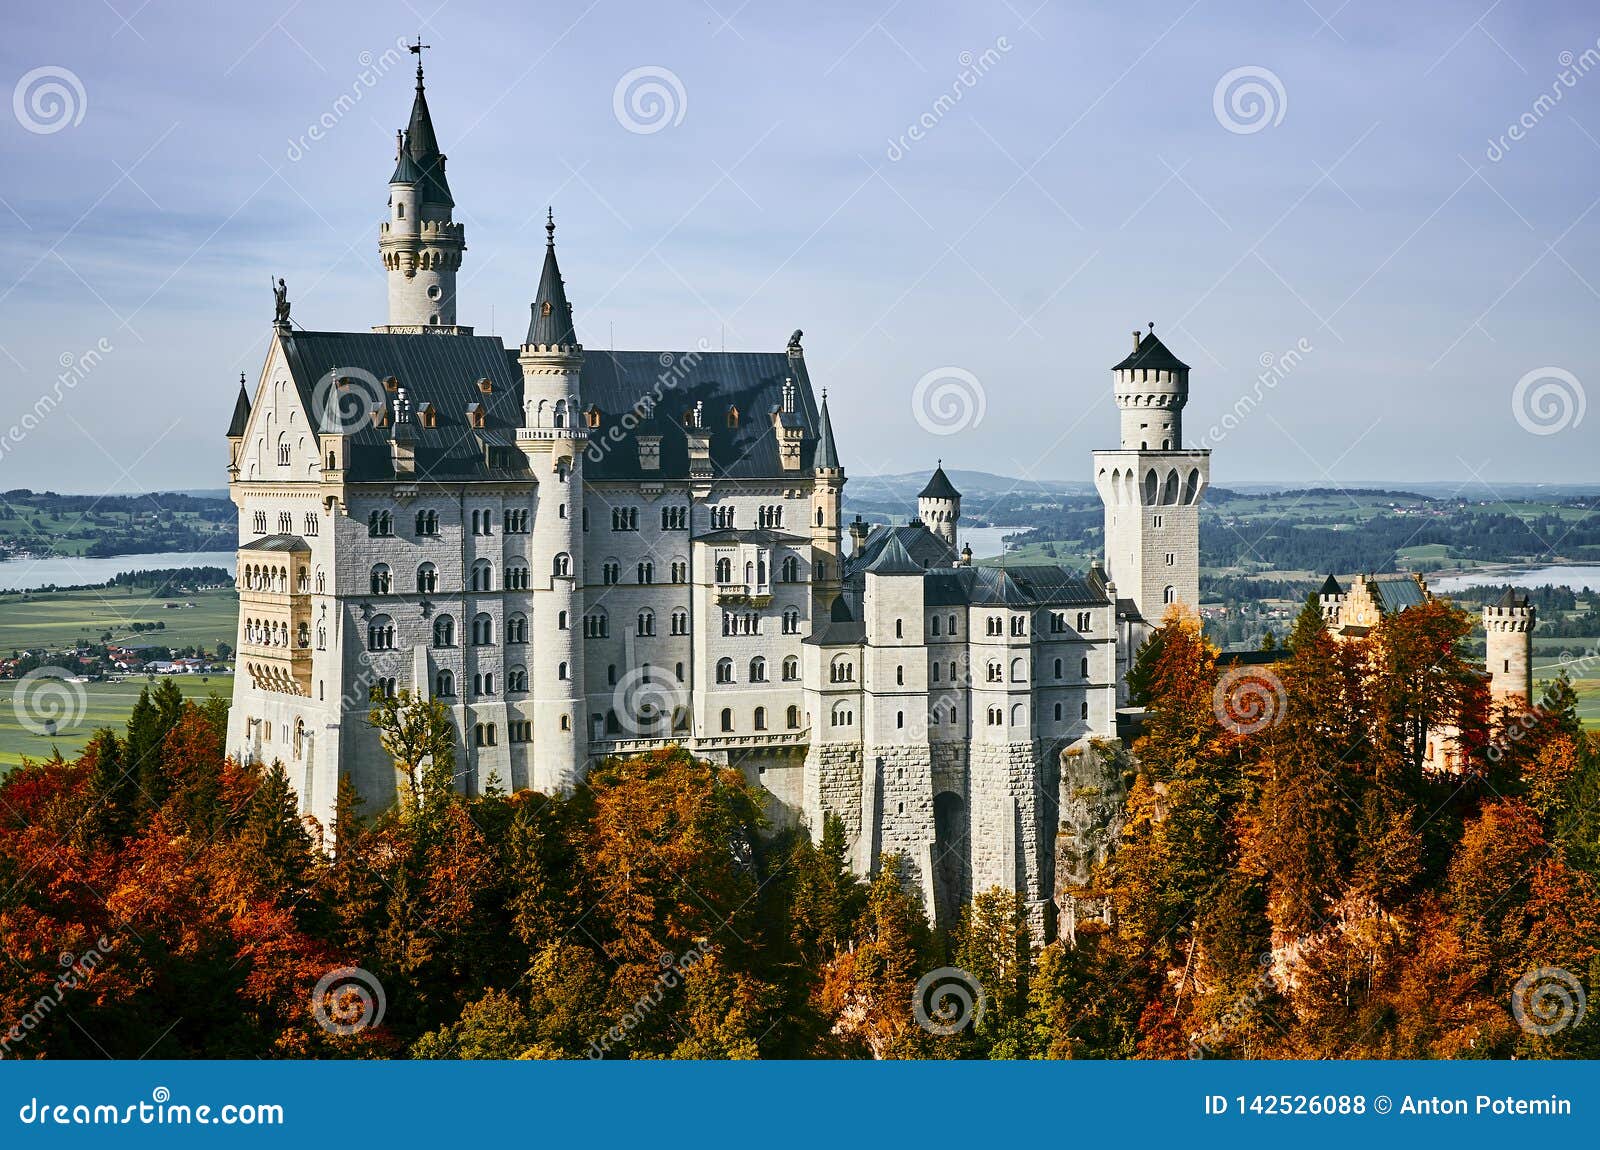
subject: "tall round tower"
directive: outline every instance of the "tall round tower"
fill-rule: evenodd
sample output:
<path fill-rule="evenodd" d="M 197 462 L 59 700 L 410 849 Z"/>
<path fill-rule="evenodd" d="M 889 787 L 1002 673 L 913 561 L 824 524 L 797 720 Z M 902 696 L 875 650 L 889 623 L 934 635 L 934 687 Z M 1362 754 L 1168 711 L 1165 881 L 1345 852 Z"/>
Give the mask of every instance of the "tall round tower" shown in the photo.
<path fill-rule="evenodd" d="M 455 328 L 457 315 L 456 277 L 465 247 L 463 226 L 452 221 L 453 201 L 445 175 L 445 156 L 440 152 L 425 95 L 420 50 L 414 102 L 408 130 L 398 134 L 396 166 L 390 181 L 388 216 L 380 227 L 380 256 L 388 278 L 388 323 L 377 330 L 400 331 L 422 327 Z"/>
<path fill-rule="evenodd" d="M 534 577 L 532 624 L 535 657 L 529 661 L 531 693 L 535 699 L 534 788 L 545 790 L 569 790 L 576 784 L 587 759 L 584 658 L 583 535 L 583 444 L 588 437 L 579 414 L 579 382 L 584 350 L 577 340 L 553 241 L 555 227 L 552 216 L 547 221 L 547 247 L 527 336 L 518 356 L 523 376 L 523 415 L 516 439 L 535 479 L 532 551 L 548 565 Z"/>
<path fill-rule="evenodd" d="M 918 496 L 918 517 L 927 528 L 947 545 L 952 563 L 956 557 L 957 527 L 960 516 L 961 495 L 943 470 L 941 459 L 928 483 Z"/>
<path fill-rule="evenodd" d="M 838 596 L 842 586 L 844 557 L 842 546 L 842 491 L 847 480 L 839 458 L 824 390 L 818 418 L 818 441 L 813 458 L 813 477 L 811 518 L 813 617 L 821 619 Z"/>
<path fill-rule="evenodd" d="M 1114 392 L 1120 413 L 1120 448 L 1094 452 L 1096 486 L 1105 506 L 1105 564 L 1108 576 L 1135 606 L 1141 625 L 1155 627 L 1175 603 L 1199 608 L 1199 504 L 1209 481 L 1209 450 L 1183 447 L 1181 416 L 1188 397 L 1189 368 L 1154 335 L 1152 323 L 1149 334 L 1135 332 L 1132 352 L 1113 367 Z"/>
<path fill-rule="evenodd" d="M 1483 607 L 1482 620 L 1486 636 L 1486 668 L 1490 676 L 1491 697 L 1496 705 L 1510 705 L 1513 699 L 1519 699 L 1524 707 L 1533 701 L 1532 676 L 1533 634 L 1536 621 L 1536 611 L 1527 598 L 1508 588 L 1499 603 Z"/>

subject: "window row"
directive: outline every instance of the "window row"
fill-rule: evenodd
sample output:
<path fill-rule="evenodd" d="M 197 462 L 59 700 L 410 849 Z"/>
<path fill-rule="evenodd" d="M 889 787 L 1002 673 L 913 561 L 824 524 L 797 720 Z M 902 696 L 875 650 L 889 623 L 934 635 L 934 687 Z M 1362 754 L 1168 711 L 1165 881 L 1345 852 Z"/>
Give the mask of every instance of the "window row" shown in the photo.
<path fill-rule="evenodd" d="M 300 535 L 308 537 L 318 536 L 320 519 L 316 513 L 307 512 L 302 517 Z M 276 516 L 276 533 L 281 534 L 295 534 L 295 522 L 293 514 L 289 512 L 279 512 Z M 255 535 L 264 535 L 268 533 L 270 521 L 268 511 L 255 511 L 252 516 L 252 530 Z"/>
<path fill-rule="evenodd" d="M 762 683 L 768 681 L 767 659 L 758 655 L 749 661 L 747 682 Z M 715 666 L 715 681 L 719 684 L 730 684 L 735 682 L 735 670 L 734 661 L 730 658 L 721 658 Z M 781 665 L 781 681 L 789 682 L 798 681 L 800 677 L 800 669 L 798 657 L 790 655 L 784 658 Z"/>

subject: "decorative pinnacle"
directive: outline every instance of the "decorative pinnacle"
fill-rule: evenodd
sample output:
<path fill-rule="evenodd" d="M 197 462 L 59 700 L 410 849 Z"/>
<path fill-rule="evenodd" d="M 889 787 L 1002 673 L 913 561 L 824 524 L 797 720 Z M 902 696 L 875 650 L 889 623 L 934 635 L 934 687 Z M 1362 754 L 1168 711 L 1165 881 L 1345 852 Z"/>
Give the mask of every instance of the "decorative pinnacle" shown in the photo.
<path fill-rule="evenodd" d="M 553 247 L 553 238 L 555 230 L 555 225 L 553 219 L 553 208 L 547 206 L 547 222 L 545 229 L 547 232 L 547 247 Z"/>
<path fill-rule="evenodd" d="M 423 44 L 419 35 L 415 43 L 408 46 L 408 50 L 418 56 L 417 69 L 417 77 L 419 89 L 421 86 L 423 77 L 422 56 L 422 51 L 432 46 Z"/>

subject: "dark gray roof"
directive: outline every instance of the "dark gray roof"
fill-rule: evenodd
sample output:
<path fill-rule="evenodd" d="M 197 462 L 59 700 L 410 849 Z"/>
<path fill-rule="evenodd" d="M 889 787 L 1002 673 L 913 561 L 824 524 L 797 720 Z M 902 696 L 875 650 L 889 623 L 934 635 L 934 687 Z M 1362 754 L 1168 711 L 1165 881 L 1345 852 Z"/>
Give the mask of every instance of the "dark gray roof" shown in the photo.
<path fill-rule="evenodd" d="M 1529 600 L 1526 595 L 1518 595 L 1514 588 L 1508 586 L 1504 594 L 1498 602 L 1498 606 L 1505 608 L 1514 607 L 1524 607 L 1528 605 Z"/>
<path fill-rule="evenodd" d="M 586 480 L 683 480 L 689 476 L 687 441 L 682 424 L 685 413 L 703 400 L 715 478 L 764 479 L 786 477 L 768 412 L 781 401 L 784 380 L 795 379 L 796 415 L 806 433 L 801 451 L 801 471 L 811 468 L 819 417 L 804 361 L 783 352 L 606 352 L 586 351 L 580 377 L 581 405 L 598 409 L 600 425 L 591 430 L 584 468 Z M 317 384 L 332 371 L 352 377 L 357 370 L 379 381 L 393 376 L 408 393 L 414 411 L 431 404 L 437 423 L 431 428 L 413 419 L 417 479 L 456 480 L 526 478 L 526 461 L 513 444 L 522 418 L 522 377 L 515 349 L 506 349 L 497 338 L 482 335 L 313 332 L 294 330 L 280 336 L 293 379 L 313 425 L 321 429 L 332 389 Z M 353 482 L 393 479 L 388 433 L 363 420 L 351 434 L 346 473 Z M 635 435 L 660 435 L 660 470 L 645 472 L 640 466 Z M 481 430 L 467 426 L 468 405 L 481 404 L 486 425 Z M 639 424 L 634 409 L 654 402 L 655 419 Z M 742 413 L 736 427 L 729 427 L 726 414 L 730 406 Z M 479 380 L 490 381 L 490 393 L 480 390 Z"/>
<path fill-rule="evenodd" d="M 251 408 L 250 402 L 245 386 L 245 378 L 241 372 L 239 392 L 227 434 L 231 438 L 240 437 L 244 435 L 247 429 Z"/>
<path fill-rule="evenodd" d="M 419 56 L 414 102 L 409 125 L 404 138 L 405 148 L 418 171 L 421 184 L 421 202 L 452 206 L 454 202 L 445 177 L 445 158 L 439 148 L 425 94 L 422 68 Z"/>
<path fill-rule="evenodd" d="M 1110 604 L 1103 585 L 1092 573 L 1087 576 L 1056 565 L 1025 565 L 1021 566 L 943 568 L 931 570 L 926 575 L 925 601 L 929 606 L 959 605 L 1035 606 L 1056 605 L 1105 606 Z"/>
<path fill-rule="evenodd" d="M 1180 360 L 1152 332 L 1140 338 L 1137 348 L 1115 366 L 1113 370 L 1135 369 L 1162 370 L 1185 373 L 1189 370 L 1189 366 Z"/>
<path fill-rule="evenodd" d="M 817 468 L 840 469 L 840 464 L 827 407 L 826 396 L 824 395 L 821 408 L 819 433 L 820 442 L 816 452 L 813 466 Z"/>
<path fill-rule="evenodd" d="M 942 459 L 926 486 L 919 494 L 918 498 L 927 498 L 955 500 L 960 499 L 960 493 L 955 488 L 942 468 Z"/>
<path fill-rule="evenodd" d="M 880 575 L 922 575 L 925 570 L 924 565 L 915 561 L 910 555 L 897 536 L 891 535 L 873 560 L 863 568 L 864 572 Z"/>
<path fill-rule="evenodd" d="M 1343 589 L 1334 575 L 1329 574 L 1326 580 L 1320 589 L 1319 594 L 1323 595 L 1336 596 L 1344 594 Z"/>
<path fill-rule="evenodd" d="M 569 346 L 576 344 L 571 305 L 568 301 L 553 244 L 554 229 L 553 214 L 549 214 L 547 225 L 547 244 L 541 276 L 533 304 L 526 344 L 544 346 L 558 345 Z"/>
<path fill-rule="evenodd" d="M 874 526 L 860 552 L 853 554 L 846 560 L 847 576 L 865 571 L 876 560 L 891 539 L 896 540 L 916 563 L 924 568 L 950 565 L 951 559 L 950 550 L 943 540 L 931 532 L 919 521 L 897 526 Z"/>
<path fill-rule="evenodd" d="M 301 536 L 286 534 L 272 534 L 242 545 L 239 550 L 275 552 L 309 552 L 309 546 Z"/>

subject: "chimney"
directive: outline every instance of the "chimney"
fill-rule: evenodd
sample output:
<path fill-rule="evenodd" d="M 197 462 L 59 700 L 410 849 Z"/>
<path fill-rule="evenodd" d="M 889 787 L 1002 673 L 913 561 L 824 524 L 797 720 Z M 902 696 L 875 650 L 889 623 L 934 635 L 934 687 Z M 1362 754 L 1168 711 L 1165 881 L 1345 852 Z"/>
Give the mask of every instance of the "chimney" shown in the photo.
<path fill-rule="evenodd" d="M 1133 338 L 1133 349 L 1136 353 L 1139 349 L 1141 341 L 1141 332 L 1135 329 L 1132 334 Z"/>
<path fill-rule="evenodd" d="M 861 554 L 866 544 L 869 533 L 869 528 L 858 513 L 850 525 L 849 531 L 852 542 L 852 554 L 857 555 Z"/>

